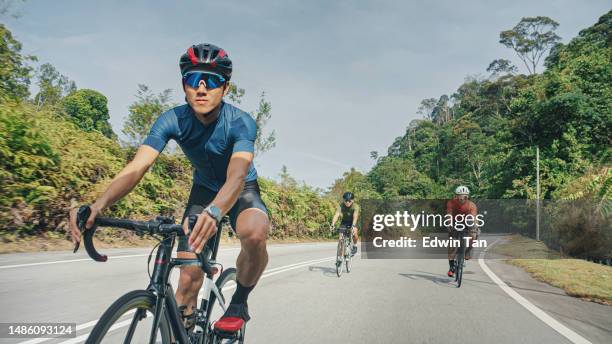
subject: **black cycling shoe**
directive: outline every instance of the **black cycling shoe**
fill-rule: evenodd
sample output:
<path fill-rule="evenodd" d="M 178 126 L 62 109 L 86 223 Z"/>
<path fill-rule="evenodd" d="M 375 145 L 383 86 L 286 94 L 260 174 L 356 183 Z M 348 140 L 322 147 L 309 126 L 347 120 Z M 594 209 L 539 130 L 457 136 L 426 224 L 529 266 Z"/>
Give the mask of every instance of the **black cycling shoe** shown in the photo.
<path fill-rule="evenodd" d="M 450 277 L 454 277 L 454 274 L 456 270 L 454 265 L 451 267 L 450 268 L 448 272 L 447 271 L 447 276 Z"/>

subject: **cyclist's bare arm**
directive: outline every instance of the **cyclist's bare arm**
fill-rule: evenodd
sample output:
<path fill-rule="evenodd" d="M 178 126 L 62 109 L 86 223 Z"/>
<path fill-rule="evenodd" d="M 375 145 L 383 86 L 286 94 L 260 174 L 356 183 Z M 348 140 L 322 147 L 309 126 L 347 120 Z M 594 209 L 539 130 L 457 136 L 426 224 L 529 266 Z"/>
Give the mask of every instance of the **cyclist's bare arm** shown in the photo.
<path fill-rule="evenodd" d="M 246 177 L 254 156 L 251 152 L 236 152 L 231 156 L 227 171 L 226 181 L 217 194 L 211 203 L 220 209 L 222 214 L 226 214 L 236 202 L 244 187 Z M 210 216 L 199 216 L 189 240 L 189 244 L 196 253 L 200 253 L 208 239 L 217 232 L 217 221 Z"/>
<path fill-rule="evenodd" d="M 478 213 L 477 206 L 473 203 L 472 202 L 473 206 L 472 205 L 470 213 L 476 220 Z M 478 229 L 478 227 L 475 222 L 472 229 L 477 231 Z"/>
<path fill-rule="evenodd" d="M 355 227 L 356 227 L 360 213 L 360 209 L 356 209 L 353 215 L 353 221 L 352 226 Z"/>
<path fill-rule="evenodd" d="M 103 194 L 90 206 L 91 210 L 91 215 L 88 220 L 86 226 L 91 227 L 97 215 L 112 204 L 126 195 L 135 187 L 159 155 L 159 152 L 151 147 L 142 144 L 137 151 L 135 156 L 114 178 Z M 73 243 L 80 242 L 80 232 L 76 224 L 76 215 L 77 209 L 70 210 L 70 226 Z"/>
<path fill-rule="evenodd" d="M 337 209 L 335 213 L 331 224 L 333 230 L 333 227 L 334 229 L 336 223 L 341 215 L 340 209 Z"/>
<path fill-rule="evenodd" d="M 253 153 L 245 152 L 237 152 L 232 154 L 227 170 L 226 181 L 215 198 L 212 203 L 216 206 L 220 208 L 223 214 L 227 213 L 235 203 L 243 189 L 248 171 L 254 157 Z"/>

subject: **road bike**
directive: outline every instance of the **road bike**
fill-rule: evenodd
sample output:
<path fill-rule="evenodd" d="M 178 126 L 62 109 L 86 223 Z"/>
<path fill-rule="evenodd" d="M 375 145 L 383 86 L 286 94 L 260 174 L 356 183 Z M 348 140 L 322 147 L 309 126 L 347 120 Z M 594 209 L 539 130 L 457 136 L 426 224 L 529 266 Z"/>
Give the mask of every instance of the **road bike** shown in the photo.
<path fill-rule="evenodd" d="M 125 229 L 149 235 L 159 240 L 159 244 L 152 250 L 148 261 L 149 265 L 154 251 L 156 250 L 153 273 L 149 273 L 150 282 L 146 290 L 134 290 L 122 296 L 107 309 L 97 323 L 86 340 L 86 344 L 111 343 L 165 343 L 193 344 L 244 343 L 245 325 L 237 332 L 224 332 L 215 328 L 213 320 L 219 315 L 212 312 L 223 314 L 230 298 L 223 293 L 235 288 L 236 276 L 236 268 L 230 268 L 223 270 L 223 266 L 215 261 L 220 241 L 223 221 L 218 224 L 217 234 L 207 244 L 205 249 L 194 259 L 180 259 L 171 257 L 176 237 L 185 236 L 182 225 L 176 224 L 174 217 L 159 216 L 154 220 L 145 222 L 103 217 L 96 218 L 94 227 L 85 230 L 85 224 L 91 211 L 88 206 L 81 206 L 78 211 L 77 220 L 78 227 L 83 233 L 83 239 L 86 251 L 93 260 L 100 262 L 106 262 L 108 257 L 97 252 L 92 240 L 97 227 L 109 227 Z M 204 273 L 203 294 L 199 308 L 195 309 L 195 326 L 185 327 L 183 317 L 179 311 L 169 277 L 173 268 L 178 266 L 200 266 Z M 188 218 L 190 232 L 197 219 L 197 214 Z M 212 279 L 219 274 L 214 283 Z M 73 252 L 78 250 L 78 243 Z"/>
<path fill-rule="evenodd" d="M 343 269 L 342 265 L 344 264 L 346 268 L 346 272 L 350 274 L 352 262 L 351 246 L 352 234 L 351 227 L 346 226 L 342 226 L 336 229 L 340 234 L 337 248 L 336 265 L 336 272 L 338 277 L 340 277 L 342 273 Z"/>

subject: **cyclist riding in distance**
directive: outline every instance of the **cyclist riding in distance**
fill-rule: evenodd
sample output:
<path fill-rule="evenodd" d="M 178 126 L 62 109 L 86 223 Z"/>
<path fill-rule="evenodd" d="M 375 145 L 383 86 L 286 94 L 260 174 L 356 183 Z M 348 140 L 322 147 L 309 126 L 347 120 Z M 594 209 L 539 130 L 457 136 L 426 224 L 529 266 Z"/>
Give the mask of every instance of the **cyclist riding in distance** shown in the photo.
<path fill-rule="evenodd" d="M 477 212 L 477 207 L 473 202 L 469 200 L 469 196 L 470 192 L 467 186 L 458 186 L 455 190 L 455 197 L 447 202 L 447 214 L 453 215 L 453 219 L 458 215 L 472 215 L 476 220 Z M 449 245 L 448 252 L 449 266 L 449 270 L 447 274 L 449 277 L 453 277 L 455 272 L 455 267 L 454 260 L 457 252 L 457 248 L 454 248 Z M 477 227 L 475 225 L 467 228 L 468 234 L 473 239 L 477 239 L 478 231 Z M 454 228 L 449 228 L 449 237 L 456 239 L 463 233 L 455 230 Z M 472 247 L 471 245 L 467 247 L 465 254 L 465 260 L 469 260 Z"/>
<path fill-rule="evenodd" d="M 179 63 L 186 103 L 162 113 L 153 125 L 148 135 L 134 157 L 113 180 L 106 190 L 91 206 L 91 214 L 86 225 L 87 229 L 93 225 L 96 216 L 130 192 L 139 182 L 171 139 L 176 141 L 194 167 L 193 183 L 182 221 L 185 232 L 188 233 L 187 216 L 200 215 L 189 237 L 180 237 L 177 249 L 178 258 L 195 259 L 207 242 L 212 242 L 219 222 L 225 214 L 229 214 L 231 226 L 240 240 L 241 250 L 237 259 L 237 288 L 224 315 L 215 324 L 215 328 L 228 332 L 238 331 L 249 318 L 247 299 L 268 263 L 266 238 L 270 225 L 267 209 L 261 198 L 253 161 L 256 135 L 256 123 L 249 114 L 223 101 L 230 88 L 229 82 L 232 74 L 232 63 L 226 51 L 212 44 L 199 44 L 191 46 L 180 58 Z M 176 298 L 186 319 L 186 326 L 193 324 L 198 293 L 203 283 L 203 272 L 199 266 L 186 266 L 181 268 Z M 80 233 L 76 224 L 76 210 L 72 209 L 70 216 L 71 233 L 75 243 L 80 241 Z"/>
<path fill-rule="evenodd" d="M 355 255 L 357 251 L 358 234 L 358 230 L 356 225 L 359 218 L 360 213 L 360 209 L 359 205 L 354 202 L 354 196 L 352 192 L 345 192 L 343 195 L 343 201 L 338 207 L 332 221 L 332 229 L 334 229 L 337 221 L 341 216 L 341 226 L 348 228 L 351 228 L 352 232 L 353 243 L 351 251 L 351 255 Z"/>

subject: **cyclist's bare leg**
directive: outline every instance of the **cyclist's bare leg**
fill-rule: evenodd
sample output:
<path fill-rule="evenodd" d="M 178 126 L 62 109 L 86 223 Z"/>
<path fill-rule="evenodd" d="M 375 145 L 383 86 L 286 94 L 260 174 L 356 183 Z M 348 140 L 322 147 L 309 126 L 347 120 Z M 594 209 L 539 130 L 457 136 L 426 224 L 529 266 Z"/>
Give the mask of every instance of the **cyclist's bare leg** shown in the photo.
<path fill-rule="evenodd" d="M 178 286 L 176 293 L 176 297 L 177 305 L 186 305 L 185 315 L 189 315 L 196 306 L 198 293 L 203 283 L 203 272 L 199 266 L 185 266 L 180 269 L 180 274 Z M 189 259 L 195 259 L 196 257 L 195 253 L 180 251 L 176 253 L 178 258 Z"/>
<path fill-rule="evenodd" d="M 343 240 L 343 235 L 345 235 L 341 232 L 340 231 L 338 238 L 338 244 L 340 248 L 339 256 L 337 257 L 336 264 L 337 264 L 342 261 L 343 258 L 341 257 L 344 257 L 345 251 L 344 253 L 345 246 L 342 240 Z"/>
<path fill-rule="evenodd" d="M 236 262 L 237 270 L 237 279 L 241 285 L 248 287 L 255 285 L 263 272 L 268 262 L 268 255 L 266 247 L 266 238 L 270 227 L 270 223 L 267 214 L 260 210 L 255 208 L 250 208 L 241 212 L 237 219 L 236 230 L 241 243 L 241 250 Z"/>
<path fill-rule="evenodd" d="M 448 260 L 454 260 L 456 255 L 457 249 L 458 248 L 452 247 L 450 244 L 448 247 Z M 449 232 L 449 240 L 457 239 L 456 234 L 450 231 Z"/>
<path fill-rule="evenodd" d="M 357 227 L 354 227 L 352 231 L 353 244 L 356 245 L 357 245 L 358 241 L 358 231 Z"/>
<path fill-rule="evenodd" d="M 452 270 L 454 267 L 454 260 L 456 256 L 457 250 L 457 248 L 453 247 L 450 244 L 448 247 L 448 248 L 449 271 Z M 449 240 L 454 239 L 456 239 L 456 237 L 454 237 L 454 233 L 451 231 L 449 231 Z M 450 271 L 448 276 L 451 276 Z"/>

